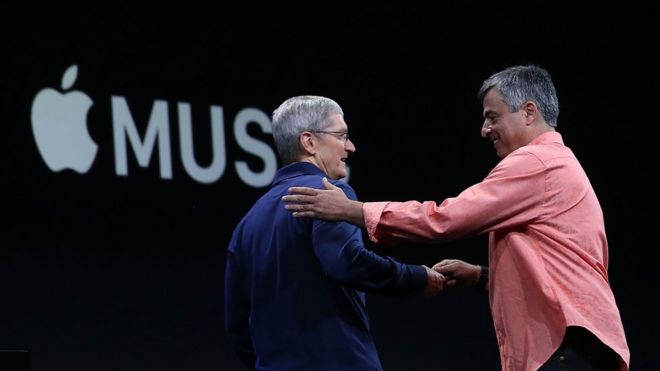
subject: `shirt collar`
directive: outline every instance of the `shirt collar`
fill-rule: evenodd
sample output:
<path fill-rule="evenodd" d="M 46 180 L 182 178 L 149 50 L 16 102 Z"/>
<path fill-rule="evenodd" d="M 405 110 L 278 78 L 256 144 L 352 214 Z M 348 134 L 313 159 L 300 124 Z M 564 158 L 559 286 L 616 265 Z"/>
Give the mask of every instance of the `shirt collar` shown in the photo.
<path fill-rule="evenodd" d="M 295 177 L 305 175 L 310 175 L 327 176 L 324 172 L 315 165 L 307 162 L 297 162 L 285 166 L 279 169 L 276 173 L 274 179 L 272 183 L 273 186 L 285 180 Z"/>
<path fill-rule="evenodd" d="M 530 145 L 543 144 L 556 143 L 564 145 L 563 140 L 561 134 L 555 131 L 549 131 L 541 134 L 535 138 L 529 143 Z"/>

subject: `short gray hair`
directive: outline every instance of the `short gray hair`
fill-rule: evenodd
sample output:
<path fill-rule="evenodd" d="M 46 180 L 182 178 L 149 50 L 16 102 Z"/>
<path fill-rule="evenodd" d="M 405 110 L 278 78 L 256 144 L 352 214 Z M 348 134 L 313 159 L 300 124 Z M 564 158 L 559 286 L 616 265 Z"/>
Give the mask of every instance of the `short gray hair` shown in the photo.
<path fill-rule="evenodd" d="M 501 95 L 505 103 L 509 106 L 510 112 L 514 112 L 520 109 L 525 101 L 533 101 L 537 106 L 546 123 L 553 127 L 557 127 L 557 120 L 559 113 L 559 104 L 555 88 L 550 75 L 545 69 L 534 65 L 528 65 L 524 66 L 513 66 L 494 74 L 484 81 L 478 93 L 478 97 L 482 102 L 485 95 L 494 87 Z"/>
<path fill-rule="evenodd" d="M 310 131 L 323 130 L 329 126 L 328 118 L 332 114 L 337 113 L 343 116 L 343 109 L 333 100 L 322 96 L 304 95 L 290 98 L 284 101 L 272 114 L 272 124 L 274 141 L 281 159 L 284 165 L 297 161 L 302 153 L 299 144 L 299 136 L 304 131 Z"/>

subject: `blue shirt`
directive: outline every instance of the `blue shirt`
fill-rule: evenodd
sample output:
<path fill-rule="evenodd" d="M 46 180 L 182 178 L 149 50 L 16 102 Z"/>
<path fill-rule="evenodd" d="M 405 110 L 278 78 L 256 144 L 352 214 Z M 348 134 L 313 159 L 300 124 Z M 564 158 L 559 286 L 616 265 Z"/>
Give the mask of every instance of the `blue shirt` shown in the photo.
<path fill-rule="evenodd" d="M 313 164 L 301 162 L 288 165 L 278 170 L 270 190 L 257 201 L 235 228 L 227 252 L 225 276 L 225 322 L 227 331 L 239 357 L 251 367 L 261 370 L 382 370 L 370 330 L 364 291 L 370 291 L 393 295 L 418 293 L 426 286 L 427 274 L 422 266 L 403 264 L 390 257 L 382 257 L 365 248 L 360 228 L 345 222 L 330 222 L 308 218 L 295 218 L 285 208 L 281 198 L 292 185 L 323 188 L 321 178 L 326 175 Z M 331 181 L 352 199 L 356 199 L 353 189 L 343 181 Z"/>

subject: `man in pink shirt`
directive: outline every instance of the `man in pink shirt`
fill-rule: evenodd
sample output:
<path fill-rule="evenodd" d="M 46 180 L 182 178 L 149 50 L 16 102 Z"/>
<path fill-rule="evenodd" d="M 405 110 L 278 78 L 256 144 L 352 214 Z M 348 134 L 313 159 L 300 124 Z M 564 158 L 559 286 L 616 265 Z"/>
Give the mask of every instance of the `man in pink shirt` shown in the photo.
<path fill-rule="evenodd" d="M 491 308 L 503 371 L 598 370 L 628 371 L 630 354 L 619 312 L 608 279 L 608 248 L 602 211 L 588 178 L 577 159 L 556 130 L 559 105 L 550 74 L 538 66 L 512 66 L 486 79 L 478 93 L 483 105 L 484 120 L 480 134 L 491 141 L 501 160 L 483 181 L 442 202 L 361 202 L 348 199 L 343 192 L 326 181 L 326 190 L 298 187 L 289 189 L 292 194 L 283 197 L 295 216 L 347 221 L 367 229 L 370 239 L 376 243 L 391 244 L 402 241 L 441 242 L 489 233 L 489 270 L 457 260 L 439 262 L 434 268 L 450 278 L 455 286 L 468 286 L 487 281 Z"/>

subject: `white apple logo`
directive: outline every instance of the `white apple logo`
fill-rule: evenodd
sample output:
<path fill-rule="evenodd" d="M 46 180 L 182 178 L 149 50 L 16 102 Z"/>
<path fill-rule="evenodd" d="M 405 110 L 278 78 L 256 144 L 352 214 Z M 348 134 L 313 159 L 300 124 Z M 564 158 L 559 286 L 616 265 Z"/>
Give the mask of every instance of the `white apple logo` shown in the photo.
<path fill-rule="evenodd" d="M 33 101 L 31 112 L 32 129 L 39 152 L 49 168 L 55 172 L 65 169 L 72 169 L 82 174 L 87 172 L 95 158 L 97 150 L 97 145 L 90 136 L 87 129 L 87 114 L 93 102 L 87 95 L 79 91 L 72 91 L 63 95 L 54 89 L 45 88 L 38 92 Z M 77 77 L 78 69 L 77 65 L 72 65 L 64 73 L 61 85 L 63 91 L 71 88 Z"/>

